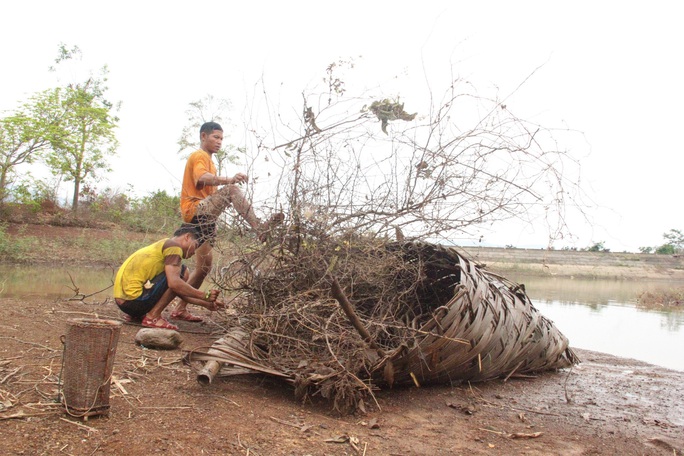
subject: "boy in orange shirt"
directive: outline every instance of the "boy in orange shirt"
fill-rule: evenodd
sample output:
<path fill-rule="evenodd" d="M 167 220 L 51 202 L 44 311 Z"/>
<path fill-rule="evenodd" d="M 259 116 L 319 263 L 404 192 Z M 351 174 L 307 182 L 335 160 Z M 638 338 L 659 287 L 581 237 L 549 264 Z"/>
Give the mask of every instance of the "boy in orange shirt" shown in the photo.
<path fill-rule="evenodd" d="M 201 244 L 196 253 L 196 266 L 187 283 L 198 289 L 212 268 L 212 248 L 216 235 L 216 222 L 221 213 L 231 204 L 256 233 L 261 241 L 265 241 L 268 231 L 273 224 L 282 222 L 283 214 L 275 214 L 268 223 L 262 223 L 255 214 L 251 205 L 238 185 L 247 182 L 248 176 L 242 173 L 238 173 L 231 177 L 217 175 L 216 168 L 211 157 L 221 149 L 223 138 L 223 128 L 216 122 L 205 122 L 200 129 L 200 149 L 191 154 L 187 161 L 183 177 L 180 204 L 184 221 L 199 226 L 202 234 Z M 202 321 L 202 318 L 189 313 L 186 301 L 181 301 L 171 315 L 171 319 L 190 321 Z"/>

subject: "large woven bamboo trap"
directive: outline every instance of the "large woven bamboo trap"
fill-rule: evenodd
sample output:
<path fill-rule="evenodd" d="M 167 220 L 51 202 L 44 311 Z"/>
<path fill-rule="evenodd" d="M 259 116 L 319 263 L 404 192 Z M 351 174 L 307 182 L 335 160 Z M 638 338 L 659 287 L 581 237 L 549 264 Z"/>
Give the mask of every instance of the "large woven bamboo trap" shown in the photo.
<path fill-rule="evenodd" d="M 275 376 L 293 384 L 295 396 L 303 400 L 318 395 L 331 401 L 335 409 L 346 412 L 364 408 L 373 401 L 376 389 L 403 386 L 478 381 L 568 367 L 579 362 L 566 337 L 532 305 L 522 286 L 486 270 L 454 249 L 421 242 L 338 242 L 334 244 L 300 249 L 296 254 L 281 254 L 250 262 L 240 260 L 239 281 L 231 267 L 224 271 L 224 288 L 243 297 L 234 303 L 236 314 L 231 328 L 209 348 L 192 352 L 188 356 L 195 366 L 204 365 L 198 376 L 199 381 L 210 382 L 214 376 L 259 373 Z"/>

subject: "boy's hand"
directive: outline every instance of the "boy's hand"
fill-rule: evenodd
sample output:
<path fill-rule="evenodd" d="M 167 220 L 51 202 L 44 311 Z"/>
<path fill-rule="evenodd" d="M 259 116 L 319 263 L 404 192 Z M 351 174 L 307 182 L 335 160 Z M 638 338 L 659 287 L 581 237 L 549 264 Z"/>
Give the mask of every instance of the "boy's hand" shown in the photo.
<path fill-rule="evenodd" d="M 209 301 L 203 306 L 211 311 L 215 311 L 220 308 L 225 306 L 223 302 L 217 299 L 219 295 L 221 290 L 214 289 L 207 291 L 204 297 L 204 301 Z"/>
<path fill-rule="evenodd" d="M 207 291 L 205 295 L 205 300 L 213 302 L 217 300 L 219 296 L 220 292 L 220 290 L 214 289 Z"/>
<path fill-rule="evenodd" d="M 246 174 L 242 173 L 238 173 L 233 176 L 232 181 L 233 179 L 233 184 L 238 184 L 245 183 L 248 181 L 248 177 Z"/>

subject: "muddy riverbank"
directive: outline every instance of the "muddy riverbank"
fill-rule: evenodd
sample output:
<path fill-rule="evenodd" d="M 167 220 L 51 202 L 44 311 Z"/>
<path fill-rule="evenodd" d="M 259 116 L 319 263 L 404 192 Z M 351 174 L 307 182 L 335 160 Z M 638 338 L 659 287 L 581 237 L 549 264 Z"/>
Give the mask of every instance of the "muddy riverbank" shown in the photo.
<path fill-rule="evenodd" d="M 478 383 L 376 391 L 377 404 L 363 414 L 337 417 L 329 404 L 317 397 L 303 404 L 295 400 L 291 386 L 257 375 L 218 380 L 207 386 L 198 385 L 195 372 L 182 362 L 183 350 L 162 351 L 143 348 L 133 342 L 139 326 L 123 324 L 114 365 L 110 416 L 83 420 L 68 416 L 56 401 L 61 369 L 62 341 L 69 319 L 95 317 L 120 320 L 119 313 L 111 302 L 26 299 L 0 298 L 0 305 L 5 311 L 0 327 L 0 424 L 4 436 L 0 440 L 1 454 L 144 455 L 162 452 L 171 455 L 605 455 L 681 455 L 684 450 L 684 373 L 594 352 L 578 350 L 582 363 L 572 369 Z M 227 319 L 219 313 L 202 313 L 208 319 L 202 324 L 180 322 L 184 350 L 210 345 L 220 334 Z"/>

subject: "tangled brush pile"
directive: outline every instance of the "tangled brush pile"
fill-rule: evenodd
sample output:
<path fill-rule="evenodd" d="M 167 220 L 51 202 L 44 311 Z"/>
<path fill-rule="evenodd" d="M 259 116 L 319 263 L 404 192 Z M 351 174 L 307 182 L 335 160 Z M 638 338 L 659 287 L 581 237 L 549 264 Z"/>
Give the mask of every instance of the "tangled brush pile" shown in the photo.
<path fill-rule="evenodd" d="M 330 400 L 334 409 L 346 413 L 364 409 L 374 401 L 374 390 L 403 385 L 418 385 L 465 381 L 482 381 L 498 377 L 566 367 L 578 362 L 565 337 L 533 307 L 523 287 L 478 266 L 453 249 L 422 242 L 394 242 L 358 237 L 306 240 L 299 237 L 296 242 L 282 243 L 276 247 L 250 253 L 224 268 L 216 281 L 226 292 L 240 297 L 232 302 L 235 314 L 231 329 L 209 349 L 190 353 L 190 361 L 214 362 L 219 376 L 243 373 L 264 373 L 282 378 L 293 384 L 296 397 L 303 401 L 318 395 Z"/>

